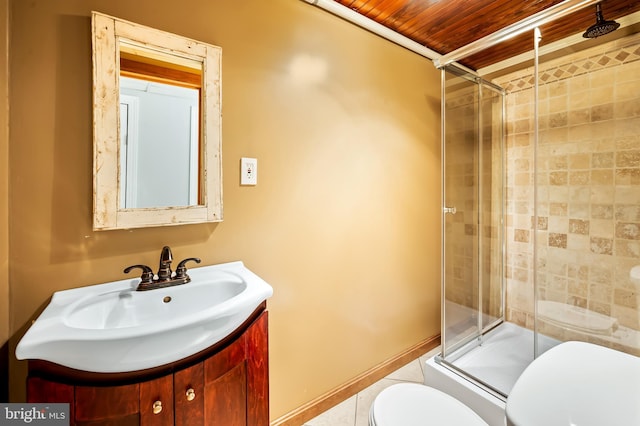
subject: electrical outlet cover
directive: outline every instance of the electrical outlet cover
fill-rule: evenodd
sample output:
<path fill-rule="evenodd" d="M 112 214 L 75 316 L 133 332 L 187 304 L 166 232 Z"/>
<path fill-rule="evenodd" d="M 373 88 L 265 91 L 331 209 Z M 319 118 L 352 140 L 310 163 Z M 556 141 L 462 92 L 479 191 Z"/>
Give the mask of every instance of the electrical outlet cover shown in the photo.
<path fill-rule="evenodd" d="M 240 172 L 241 180 L 240 185 L 257 185 L 257 159 L 251 158 L 241 157 L 241 163 Z"/>

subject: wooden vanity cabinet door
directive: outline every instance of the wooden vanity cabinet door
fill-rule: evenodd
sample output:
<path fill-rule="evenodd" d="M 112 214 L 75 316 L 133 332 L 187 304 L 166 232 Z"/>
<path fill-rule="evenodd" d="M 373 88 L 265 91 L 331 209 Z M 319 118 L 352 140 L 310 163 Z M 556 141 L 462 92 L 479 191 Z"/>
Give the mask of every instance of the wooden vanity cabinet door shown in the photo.
<path fill-rule="evenodd" d="M 204 421 L 207 426 L 246 426 L 246 397 L 247 391 L 245 353 L 245 334 L 219 353 L 204 361 L 205 371 L 205 402 Z"/>
<path fill-rule="evenodd" d="M 140 383 L 139 403 L 140 405 L 140 426 L 172 426 L 174 423 L 174 406 L 173 383 L 173 375 L 168 375 L 157 379 Z"/>
<path fill-rule="evenodd" d="M 109 426 L 114 425 L 131 426 L 139 424 L 139 402 L 137 396 L 140 388 L 138 384 L 118 386 L 75 386 L 75 413 L 74 417 L 76 426 Z"/>
<path fill-rule="evenodd" d="M 27 402 L 32 403 L 68 403 L 70 408 L 70 418 L 74 420 L 75 411 L 74 402 L 75 390 L 74 386 L 55 382 L 43 379 L 39 377 L 27 377 Z"/>
<path fill-rule="evenodd" d="M 193 366 L 177 372 L 174 375 L 174 390 L 175 412 L 175 426 L 204 426 L 204 413 L 205 399 L 204 376 L 204 363 L 201 362 Z"/>
<path fill-rule="evenodd" d="M 245 334 L 246 338 L 247 374 L 247 385 L 249 390 L 247 404 L 247 421 L 249 426 L 261 426 L 269 424 L 269 379 L 268 356 L 268 311 L 264 311 L 247 331 Z"/>
<path fill-rule="evenodd" d="M 204 361 L 204 376 L 205 396 L 204 421 L 206 426 L 264 426 L 269 424 L 268 399 L 267 334 L 267 315 L 265 311 L 249 328 L 240 338 L 216 355 Z"/>

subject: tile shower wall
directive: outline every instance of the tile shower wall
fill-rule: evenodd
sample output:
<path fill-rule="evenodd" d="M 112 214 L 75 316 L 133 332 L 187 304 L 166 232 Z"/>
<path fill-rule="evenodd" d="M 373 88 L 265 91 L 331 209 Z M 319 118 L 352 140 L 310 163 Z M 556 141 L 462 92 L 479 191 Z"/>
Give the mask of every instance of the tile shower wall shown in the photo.
<path fill-rule="evenodd" d="M 532 328 L 534 304 L 533 281 L 533 233 L 536 228 L 539 296 L 541 300 L 555 301 L 577 306 L 617 319 L 619 325 L 640 331 L 640 284 L 632 282 L 629 277 L 631 267 L 640 263 L 640 33 L 622 39 L 556 60 L 540 64 L 539 111 L 539 155 L 534 165 L 533 77 L 532 69 L 502 77 L 496 82 L 507 90 L 507 215 L 506 244 L 507 320 Z M 538 171 L 538 221 L 534 224 L 534 166 Z M 562 334 L 561 330 L 543 325 L 543 332 Z M 621 350 L 637 353 L 640 349 L 622 345 Z M 609 346 L 617 344 L 592 338 Z M 559 334 L 564 339 L 572 337 Z"/>

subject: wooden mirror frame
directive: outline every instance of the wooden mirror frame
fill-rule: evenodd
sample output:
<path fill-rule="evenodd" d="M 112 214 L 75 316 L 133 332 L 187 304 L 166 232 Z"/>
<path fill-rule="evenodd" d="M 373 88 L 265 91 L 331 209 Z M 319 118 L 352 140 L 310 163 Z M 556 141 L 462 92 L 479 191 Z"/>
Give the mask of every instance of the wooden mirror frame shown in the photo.
<path fill-rule="evenodd" d="M 93 74 L 93 131 L 94 167 L 93 230 L 123 229 L 209 222 L 217 222 L 222 220 L 221 110 L 221 48 L 166 32 L 136 24 L 96 12 L 92 12 Z M 126 209 L 120 207 L 120 94 L 120 54 L 119 45 L 121 41 L 174 56 L 202 62 L 203 74 L 200 117 L 201 135 L 200 178 L 201 184 L 199 205 L 153 208 L 134 208 Z"/>

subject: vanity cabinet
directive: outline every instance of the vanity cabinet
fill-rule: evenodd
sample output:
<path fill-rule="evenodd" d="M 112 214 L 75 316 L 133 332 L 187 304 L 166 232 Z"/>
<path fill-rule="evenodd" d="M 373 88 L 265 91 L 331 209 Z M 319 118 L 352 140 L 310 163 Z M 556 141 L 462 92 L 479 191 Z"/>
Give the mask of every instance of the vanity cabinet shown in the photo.
<path fill-rule="evenodd" d="M 140 372 L 118 373 L 94 373 L 82 372 L 44 361 L 36 360 L 29 361 L 29 376 L 27 380 L 27 391 L 28 403 L 70 403 L 71 425 L 82 426 L 132 425 L 153 426 L 264 426 L 269 424 L 268 393 L 268 345 L 267 330 L 268 314 L 263 303 L 252 315 L 247 322 L 226 339 L 200 353 L 170 365 Z"/>

